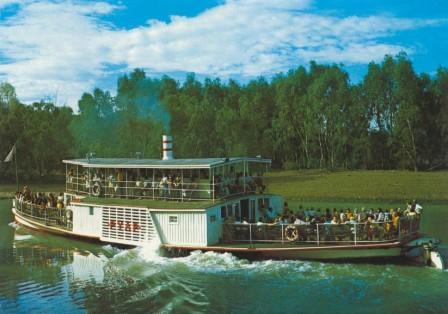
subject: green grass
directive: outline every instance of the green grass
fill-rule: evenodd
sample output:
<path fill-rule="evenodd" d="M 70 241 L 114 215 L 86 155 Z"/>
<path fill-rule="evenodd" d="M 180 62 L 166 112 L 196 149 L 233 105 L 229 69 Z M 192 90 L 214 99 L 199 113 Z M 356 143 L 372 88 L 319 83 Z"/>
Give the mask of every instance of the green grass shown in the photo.
<path fill-rule="evenodd" d="M 276 171 L 268 174 L 266 180 L 270 193 L 283 195 L 287 200 L 312 200 L 351 201 L 355 200 L 370 201 L 385 201 L 401 203 L 408 200 L 416 199 L 420 201 L 443 202 L 448 202 L 448 171 L 426 172 L 396 171 L 337 171 L 333 172 L 313 170 L 307 171 Z"/>
<path fill-rule="evenodd" d="M 209 207 L 213 205 L 212 200 L 202 201 L 190 201 L 182 202 L 163 200 L 141 199 L 131 199 L 109 198 L 105 198 L 87 197 L 82 200 L 83 203 L 89 203 L 105 205 L 130 206 L 156 208 L 186 209 L 201 209 Z"/>

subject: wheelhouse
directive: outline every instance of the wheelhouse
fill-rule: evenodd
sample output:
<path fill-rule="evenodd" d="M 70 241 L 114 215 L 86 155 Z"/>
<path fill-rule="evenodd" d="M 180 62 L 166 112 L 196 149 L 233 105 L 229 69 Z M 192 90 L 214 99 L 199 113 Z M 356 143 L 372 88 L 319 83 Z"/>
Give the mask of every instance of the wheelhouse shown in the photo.
<path fill-rule="evenodd" d="M 62 161 L 66 164 L 66 190 L 68 194 L 89 196 L 103 198 L 148 199 L 160 200 L 160 199 L 181 201 L 220 200 L 250 193 L 263 193 L 266 187 L 263 178 L 270 166 L 272 160 L 260 158 L 246 158 L 237 157 L 233 158 L 172 159 L 165 160 L 157 159 L 113 158 L 91 158 L 67 160 Z"/>

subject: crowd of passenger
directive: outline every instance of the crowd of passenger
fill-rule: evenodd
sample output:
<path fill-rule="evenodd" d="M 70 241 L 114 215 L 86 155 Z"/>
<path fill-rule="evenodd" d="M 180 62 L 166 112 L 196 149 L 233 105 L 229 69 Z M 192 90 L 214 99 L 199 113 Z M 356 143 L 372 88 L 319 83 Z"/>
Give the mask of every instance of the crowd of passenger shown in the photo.
<path fill-rule="evenodd" d="M 21 191 L 16 193 L 16 209 L 23 214 L 27 215 L 32 218 L 44 221 L 46 225 L 60 226 L 66 228 L 72 228 L 72 211 L 66 209 L 63 192 L 58 194 L 38 192 L 34 193 L 27 185 Z"/>
<path fill-rule="evenodd" d="M 20 204 L 27 203 L 35 205 L 40 209 L 52 208 L 63 209 L 64 207 L 64 197 L 63 193 L 56 195 L 52 193 L 48 193 L 38 192 L 34 193 L 29 186 L 24 186 L 22 191 L 16 193 L 16 198 Z"/>
<path fill-rule="evenodd" d="M 107 176 L 104 172 L 100 171 L 89 172 L 85 171 L 76 176 L 74 169 L 69 169 L 67 177 L 68 190 L 87 192 L 96 196 L 139 198 L 150 198 L 152 197 L 164 199 L 190 199 L 217 198 L 244 193 L 250 193 L 257 192 L 263 194 L 266 188 L 261 176 L 252 177 L 250 174 L 244 176 L 243 172 L 237 173 L 235 177 L 228 175 L 217 174 L 214 179 L 210 180 L 208 176 L 198 175 L 185 176 L 179 172 L 173 171 L 162 172 L 154 176 L 150 176 L 140 175 L 138 172 L 130 171 L 126 174 L 123 170 L 117 169 Z"/>
<path fill-rule="evenodd" d="M 259 174 L 254 177 L 249 173 L 245 176 L 243 172 L 238 172 L 235 177 L 228 175 L 224 175 L 218 174 L 215 178 L 215 188 L 217 195 L 226 197 L 224 196 L 246 193 L 255 193 L 264 194 L 267 185 L 264 185 L 262 176 Z"/>
<path fill-rule="evenodd" d="M 348 208 L 344 209 L 330 208 L 323 209 L 313 207 L 305 208 L 301 206 L 295 211 L 291 210 L 286 201 L 281 212 L 277 213 L 270 207 L 262 205 L 260 209 L 261 216 L 259 220 L 256 224 L 257 227 L 272 226 L 281 225 L 293 226 L 298 230 L 297 241 L 317 240 L 317 232 L 322 236 L 321 240 L 328 241 L 341 241 L 346 240 L 353 241 L 355 237 L 359 240 L 388 240 L 396 238 L 400 233 L 405 234 L 417 229 L 422 212 L 422 208 L 415 200 L 408 203 L 405 209 L 397 208 L 384 209 L 380 208 L 375 209 L 371 208 L 352 209 Z M 225 222 L 232 225 L 245 224 L 249 224 L 247 217 L 240 218 L 231 216 L 226 218 Z M 261 235 L 257 232 L 265 232 L 266 229 L 255 228 L 253 235 L 256 238 Z M 239 236 L 246 237 L 248 235 L 244 233 Z M 266 235 L 257 240 L 263 240 Z M 269 237 L 264 240 L 274 240 Z M 321 228 L 317 227 L 319 224 Z"/>
<path fill-rule="evenodd" d="M 302 206 L 295 212 L 290 209 L 287 202 L 285 202 L 282 212 L 277 214 L 273 219 L 271 214 L 272 208 L 266 210 L 263 206 L 261 210 L 262 216 L 259 221 L 261 223 L 269 223 L 306 224 L 315 224 L 319 223 L 328 224 L 339 224 L 362 223 L 371 222 L 369 223 L 397 222 L 401 217 L 405 216 L 415 218 L 420 218 L 422 211 L 422 207 L 415 201 L 407 203 L 406 209 L 396 208 L 385 209 L 381 208 L 374 209 L 372 208 L 363 208 L 359 209 L 355 208 L 337 209 L 337 208 L 321 210 L 321 208 L 316 209 L 312 207 L 304 209 Z"/>

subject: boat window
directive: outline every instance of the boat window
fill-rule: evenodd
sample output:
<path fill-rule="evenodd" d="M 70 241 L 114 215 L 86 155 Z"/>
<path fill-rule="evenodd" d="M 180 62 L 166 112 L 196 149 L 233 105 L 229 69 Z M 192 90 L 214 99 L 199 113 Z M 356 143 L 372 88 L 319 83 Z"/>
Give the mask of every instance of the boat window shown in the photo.
<path fill-rule="evenodd" d="M 89 208 L 89 215 L 94 215 L 94 209 L 91 205 Z"/>
<path fill-rule="evenodd" d="M 255 222 L 256 216 L 256 210 L 255 205 L 256 207 L 256 201 L 254 200 L 250 200 L 250 218 L 252 222 Z"/>
<path fill-rule="evenodd" d="M 242 219 L 241 218 L 240 211 L 240 204 L 238 203 L 234 203 L 233 208 L 234 206 L 234 212 L 235 216 L 237 219 L 238 220 Z"/>
<path fill-rule="evenodd" d="M 226 206 L 222 206 L 221 209 L 221 218 L 225 218 L 226 216 Z"/>
<path fill-rule="evenodd" d="M 232 217 L 233 215 L 233 209 L 231 204 L 228 204 L 227 207 L 227 216 Z"/>
<path fill-rule="evenodd" d="M 263 198 L 258 198 L 258 206 L 259 210 L 261 208 L 263 208 Z"/>
<path fill-rule="evenodd" d="M 270 206 L 270 199 L 269 198 L 265 198 L 263 199 L 265 206 L 265 208 L 269 208 Z"/>
<path fill-rule="evenodd" d="M 169 224 L 178 224 L 178 216 L 176 215 L 170 215 L 169 218 Z"/>
<path fill-rule="evenodd" d="M 216 221 L 216 215 L 211 215 L 210 218 L 210 222 L 212 223 Z"/>

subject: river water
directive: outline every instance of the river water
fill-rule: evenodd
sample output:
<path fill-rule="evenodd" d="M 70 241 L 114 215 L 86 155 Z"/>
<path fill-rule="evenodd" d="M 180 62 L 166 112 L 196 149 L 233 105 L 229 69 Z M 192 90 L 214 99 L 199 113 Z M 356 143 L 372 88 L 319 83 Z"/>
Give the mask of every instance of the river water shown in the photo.
<path fill-rule="evenodd" d="M 47 234 L 32 232 L 11 222 L 10 201 L 0 199 L 0 313 L 55 312 L 59 313 L 110 312 L 217 312 L 250 313 L 295 312 L 413 312 L 448 312 L 448 272 L 425 267 L 419 267 L 402 264 L 339 264 L 301 261 L 263 261 L 251 262 L 226 254 L 204 253 L 194 252 L 190 256 L 178 258 L 166 258 L 158 255 L 155 248 L 118 249 L 110 246 L 83 242 Z M 434 217 L 442 218 L 440 210 L 426 210 L 425 214 Z M 448 229 L 440 229 L 436 236 L 448 240 Z"/>

